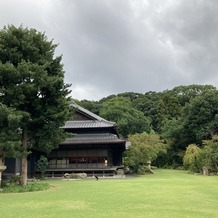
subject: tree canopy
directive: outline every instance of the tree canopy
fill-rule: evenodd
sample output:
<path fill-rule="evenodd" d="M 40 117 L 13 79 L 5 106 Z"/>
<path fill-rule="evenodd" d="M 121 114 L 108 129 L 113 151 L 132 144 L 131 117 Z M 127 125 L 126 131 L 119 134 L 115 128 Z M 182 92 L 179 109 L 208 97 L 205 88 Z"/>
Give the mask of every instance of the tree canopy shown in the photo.
<path fill-rule="evenodd" d="M 125 153 L 125 164 L 131 168 L 134 172 L 139 173 L 143 173 L 144 169 L 145 169 L 146 165 L 157 158 L 158 154 L 166 152 L 166 148 L 167 146 L 162 139 L 161 141 L 160 137 L 152 132 L 153 133 L 149 134 L 145 133 L 130 135 L 128 139 L 131 143 L 131 144 Z"/>
<path fill-rule="evenodd" d="M 104 117 L 104 118 L 117 123 L 118 129 L 120 133 L 123 137 L 127 137 L 130 134 L 146 132 L 150 132 L 150 122 L 149 118 L 145 117 L 141 111 L 135 109 L 132 105 L 131 101 L 129 99 L 122 97 L 117 97 L 107 101 L 102 104 L 102 108 L 100 112 L 100 116 Z"/>
<path fill-rule="evenodd" d="M 92 102 L 91 110 L 96 111 L 103 117 L 112 121 L 117 122 L 120 133 L 125 137 L 131 134 L 140 133 L 144 131 L 148 133 L 152 130 L 168 143 L 167 153 L 159 155 L 155 162 L 159 166 L 168 166 L 175 167 L 183 164 L 183 159 L 187 147 L 191 144 L 196 144 L 200 149 L 203 145 L 202 140 L 209 140 L 218 133 L 218 95 L 216 87 L 209 85 L 198 85 L 194 84 L 192 85 L 175 87 L 171 90 L 166 90 L 162 92 L 153 92 L 151 91 L 143 94 L 131 92 L 122 93 L 115 95 L 111 95 L 98 101 Z M 85 102 L 89 105 L 89 100 Z M 140 113 L 140 117 L 136 115 Z"/>
<path fill-rule="evenodd" d="M 19 127 L 22 138 L 21 148 L 25 151 L 31 149 L 36 149 L 44 152 L 48 152 L 55 148 L 64 139 L 65 135 L 62 129 L 60 128 L 69 117 L 69 95 L 68 85 L 64 84 L 64 75 L 63 66 L 61 63 L 61 56 L 55 57 L 55 50 L 57 46 L 53 41 L 48 40 L 45 34 L 33 29 L 24 28 L 21 26 L 17 28 L 11 24 L 0 31 L 0 99 L 1 103 L 12 109 L 16 113 L 20 113 L 22 117 Z M 27 176 L 27 156 L 23 154 L 22 161 L 22 184 L 25 185 Z"/>

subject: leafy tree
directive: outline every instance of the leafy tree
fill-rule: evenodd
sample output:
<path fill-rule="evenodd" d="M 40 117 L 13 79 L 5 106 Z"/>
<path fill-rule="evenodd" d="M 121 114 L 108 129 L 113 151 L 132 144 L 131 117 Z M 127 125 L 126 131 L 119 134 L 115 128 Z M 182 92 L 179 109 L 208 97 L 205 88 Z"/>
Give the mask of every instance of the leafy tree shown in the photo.
<path fill-rule="evenodd" d="M 21 150 L 24 152 L 22 158 L 21 185 L 26 185 L 27 181 L 27 154 L 30 149 L 36 149 L 43 152 L 49 152 L 59 144 L 65 137 L 64 131 L 60 128 L 69 117 L 69 98 L 67 97 L 69 93 L 68 89 L 69 85 L 64 84 L 64 74 L 63 67 L 61 63 L 61 56 L 54 57 L 55 48 L 58 47 L 53 42 L 48 40 L 44 33 L 39 32 L 34 29 L 23 28 L 21 25 L 18 29 L 12 25 L 0 30 L 0 101 L 8 107 L 13 108 L 17 112 L 22 114 L 22 118 L 19 126 L 22 136 Z"/>
<path fill-rule="evenodd" d="M 96 101 L 82 100 L 79 102 L 78 103 L 79 105 L 83 107 L 97 115 L 99 115 L 101 108 L 101 106 L 102 104 Z"/>
<path fill-rule="evenodd" d="M 204 140 L 203 142 L 203 146 L 201 158 L 201 163 L 202 167 L 204 167 L 210 172 L 218 172 L 218 136 L 216 135 L 215 135 L 209 140 Z"/>
<path fill-rule="evenodd" d="M 216 88 L 214 86 L 210 85 L 198 85 L 194 84 L 192 85 L 184 86 L 180 86 L 176 87 L 169 91 L 169 94 L 172 95 L 177 96 L 181 106 L 183 107 L 193 99 L 198 96 L 204 95 L 203 94 L 208 92 L 212 92 L 216 91 Z"/>
<path fill-rule="evenodd" d="M 131 101 L 128 99 L 121 97 L 111 98 L 110 100 L 103 103 L 101 113 L 100 111 L 100 116 L 101 116 L 108 120 L 113 121 L 117 123 L 118 129 L 121 134 L 123 137 L 127 137 L 129 134 L 140 133 L 144 131 L 150 132 L 150 123 L 149 119 L 144 116 L 143 113 L 135 109 L 131 106 Z"/>
<path fill-rule="evenodd" d="M 128 139 L 131 143 L 131 144 L 125 153 L 125 164 L 130 167 L 130 169 L 137 173 L 143 173 L 143 169 L 147 166 L 148 162 L 155 160 L 159 154 L 166 152 L 166 145 L 163 140 L 160 139 L 160 137 L 152 132 L 153 133 L 149 134 L 145 133 L 130 135 Z"/>
<path fill-rule="evenodd" d="M 98 102 L 102 104 L 103 103 L 117 97 L 117 95 L 113 94 L 114 95 L 110 95 L 106 97 L 101 99 L 101 100 Z"/>
<path fill-rule="evenodd" d="M 181 115 L 177 117 L 173 117 L 170 119 L 165 119 L 162 123 L 161 131 L 161 135 L 164 139 L 168 140 L 170 145 L 168 150 L 168 154 L 171 155 L 171 158 L 165 158 L 165 160 L 169 159 L 173 160 L 175 165 L 182 164 L 182 158 L 187 146 L 190 144 L 198 144 L 201 148 L 202 144 L 202 140 L 206 139 L 210 139 L 213 134 L 217 132 L 218 128 L 218 119 L 217 110 L 218 104 L 217 91 L 212 87 L 208 86 L 200 86 L 194 85 L 194 87 L 191 86 L 187 87 L 183 87 L 184 89 L 187 88 L 186 93 L 191 93 L 191 95 L 185 94 L 181 91 L 177 93 L 179 98 L 183 95 L 187 97 L 188 101 L 187 99 L 185 106 L 181 108 Z M 191 87 L 194 89 L 192 91 Z"/>
<path fill-rule="evenodd" d="M 204 174 L 209 175 L 210 172 L 218 172 L 218 136 L 214 135 L 211 140 L 203 140 L 203 147 L 201 148 L 198 146 L 194 144 L 189 145 L 186 151 L 185 155 L 183 159 L 184 163 L 184 166 L 188 168 L 190 171 L 195 172 L 204 172 Z"/>
<path fill-rule="evenodd" d="M 158 129 L 159 133 L 162 133 L 163 131 L 162 129 L 166 121 L 174 119 L 178 119 L 181 117 L 182 113 L 182 108 L 179 102 L 177 97 L 172 95 L 171 96 L 169 92 L 167 92 L 162 95 L 160 100 L 157 106 L 157 107 L 158 125 L 159 123 Z"/>
<path fill-rule="evenodd" d="M 117 93 L 117 97 L 123 97 L 129 99 L 132 103 L 133 101 L 133 100 L 137 99 L 142 96 L 143 96 L 143 94 L 131 92 L 127 92 L 118 94 Z"/>
<path fill-rule="evenodd" d="M 212 135 L 216 134 L 218 130 L 218 91 L 213 91 L 215 92 L 208 92 L 202 95 L 195 98 L 186 106 L 184 110 L 183 121 L 183 128 L 184 136 L 187 142 L 185 143 L 189 144 L 193 143 L 200 144 L 202 140 L 209 139 L 213 136 Z"/>
<path fill-rule="evenodd" d="M 201 167 L 200 160 L 202 150 L 195 144 L 190 144 L 187 148 L 185 154 L 184 159 L 183 157 L 184 166 L 188 169 L 193 172 L 199 172 L 201 171 Z"/>
<path fill-rule="evenodd" d="M 192 85 L 175 87 L 171 90 L 167 90 L 158 93 L 154 92 L 148 92 L 144 94 L 129 92 L 109 96 L 97 102 L 84 102 L 91 111 L 100 115 L 109 120 L 117 122 L 120 133 L 125 137 L 129 134 L 139 133 L 143 131 L 149 132 L 151 128 L 164 139 L 168 142 L 167 154 L 160 155 L 155 161 L 155 164 L 162 166 L 167 166 L 171 165 L 176 166 L 183 164 L 183 159 L 187 146 L 191 144 L 196 144 L 202 147 L 202 140 L 209 139 L 218 132 L 218 93 L 216 87 L 209 85 L 198 85 L 194 84 Z M 141 112 L 149 125 L 148 131 L 146 125 L 139 121 L 141 116 Z"/>
<path fill-rule="evenodd" d="M 152 92 L 148 92 L 143 95 L 139 95 L 139 97 L 135 99 L 133 99 L 132 104 L 134 108 L 142 112 L 143 112 L 144 116 L 149 118 L 151 121 L 151 128 L 156 131 L 158 131 L 158 125 L 159 127 L 158 121 L 158 117 L 157 106 L 160 100 L 161 94 L 161 93 Z"/>
<path fill-rule="evenodd" d="M 184 146 L 184 141 L 182 132 L 181 119 L 177 119 L 173 118 L 171 119 L 167 119 L 163 122 L 162 126 L 162 130 L 161 137 L 162 138 L 166 141 L 167 141 L 168 146 L 167 147 L 167 152 L 166 154 L 162 154 L 155 160 L 155 164 L 160 167 L 171 167 L 175 168 L 182 165 L 183 164 L 182 159 L 184 155 L 185 151 Z"/>

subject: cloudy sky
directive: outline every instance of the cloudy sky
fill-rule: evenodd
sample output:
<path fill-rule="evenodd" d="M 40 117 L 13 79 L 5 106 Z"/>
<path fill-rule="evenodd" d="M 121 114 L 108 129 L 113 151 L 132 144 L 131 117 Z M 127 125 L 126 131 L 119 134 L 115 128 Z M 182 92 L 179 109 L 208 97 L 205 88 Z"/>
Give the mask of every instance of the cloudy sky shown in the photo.
<path fill-rule="evenodd" d="M 213 0 L 0 0 L 0 29 L 9 24 L 33 28 L 45 33 L 51 39 L 59 45 L 56 51 L 58 55 L 63 54 L 63 61 L 65 73 L 65 83 L 72 83 L 72 97 L 78 99 L 98 100 L 109 95 L 126 92 L 135 92 L 144 93 L 150 91 L 161 91 L 181 85 L 200 84 L 209 84 L 218 87 L 218 0 Z"/>

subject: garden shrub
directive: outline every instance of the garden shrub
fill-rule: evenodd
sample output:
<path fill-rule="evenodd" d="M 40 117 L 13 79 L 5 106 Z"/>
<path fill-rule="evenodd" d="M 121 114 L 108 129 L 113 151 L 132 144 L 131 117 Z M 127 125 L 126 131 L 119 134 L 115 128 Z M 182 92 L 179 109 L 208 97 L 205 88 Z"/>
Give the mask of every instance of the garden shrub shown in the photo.
<path fill-rule="evenodd" d="M 41 155 L 39 160 L 37 161 L 36 166 L 36 171 L 40 172 L 40 179 L 44 179 L 45 177 L 46 171 L 49 163 L 48 162 L 47 158 L 45 156 Z"/>
<path fill-rule="evenodd" d="M 16 184 L 10 183 L 6 183 L 2 188 L 2 192 L 5 193 L 14 193 L 29 192 L 40 191 L 45 190 L 49 188 L 49 184 L 47 183 L 41 183 L 33 182 L 35 183 L 30 183 L 25 186 L 21 186 Z"/>

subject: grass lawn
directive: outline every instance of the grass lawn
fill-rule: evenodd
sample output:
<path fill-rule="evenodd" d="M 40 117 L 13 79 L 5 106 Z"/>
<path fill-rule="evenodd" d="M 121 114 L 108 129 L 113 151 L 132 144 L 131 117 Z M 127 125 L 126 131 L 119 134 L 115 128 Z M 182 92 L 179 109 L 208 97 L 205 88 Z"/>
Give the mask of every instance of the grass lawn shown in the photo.
<path fill-rule="evenodd" d="M 200 218 L 203 217 L 207 218 L 218 217 L 218 176 L 207 177 L 196 175 L 190 175 L 183 171 L 169 170 L 163 170 L 157 169 L 154 175 L 149 175 L 128 179 L 99 179 L 99 181 L 88 179 L 84 180 L 70 181 L 57 180 L 48 182 L 53 186 L 49 190 L 29 193 L 8 194 L 0 193 L 0 217 L 9 218 L 15 217 L 18 218 L 34 218 L 36 217 L 45 218 L 49 217 L 54 218 L 74 218 L 78 217 L 83 218 L 102 218 L 106 217 L 113 218 L 136 218 L 140 217 L 153 218 L 169 218 L 192 217 Z"/>

